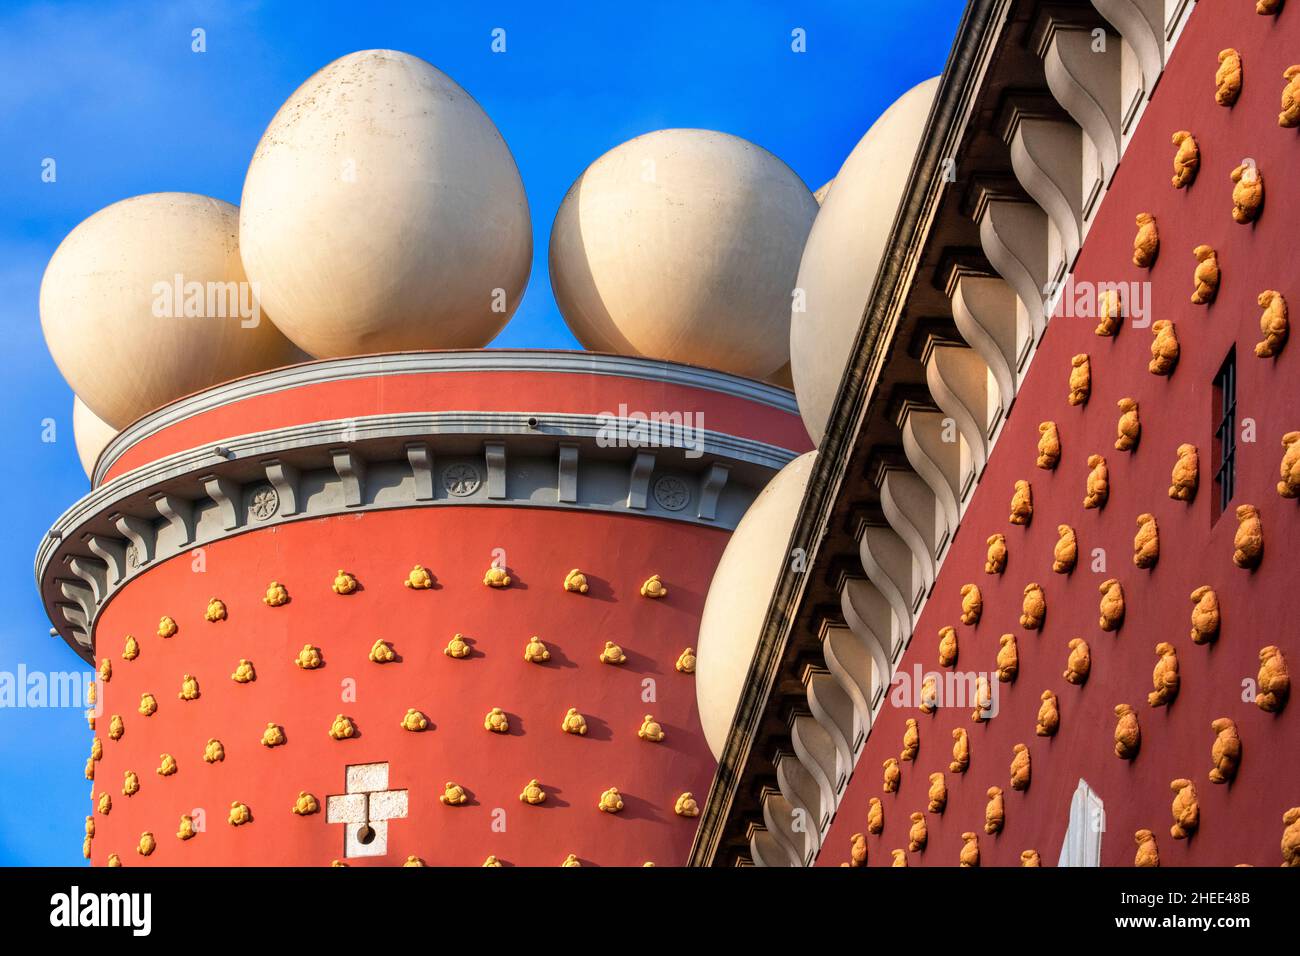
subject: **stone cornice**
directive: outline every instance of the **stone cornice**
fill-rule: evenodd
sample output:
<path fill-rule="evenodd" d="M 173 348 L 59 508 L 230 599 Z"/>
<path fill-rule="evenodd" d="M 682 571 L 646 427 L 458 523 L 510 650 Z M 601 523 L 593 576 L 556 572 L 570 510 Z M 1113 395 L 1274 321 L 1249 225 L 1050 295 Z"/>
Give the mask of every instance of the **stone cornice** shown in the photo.
<path fill-rule="evenodd" d="M 1056 101 L 1048 94 L 1036 91 L 1009 90 L 1003 95 L 995 128 L 1003 142 L 1010 145 L 1015 138 L 1017 129 L 1022 122 L 1033 119 L 1041 119 L 1055 121 L 1068 120 L 1068 116 Z"/>
<path fill-rule="evenodd" d="M 957 247 L 947 246 L 941 251 L 938 263 L 933 274 L 933 285 L 944 293 L 945 297 L 951 299 L 958 283 L 962 278 L 974 278 L 993 277 L 997 275 L 988 263 L 981 249 L 970 247 Z"/>
<path fill-rule="evenodd" d="M 447 411 L 385 415 L 312 423 L 226 439 L 218 447 L 202 446 L 149 462 L 96 488 L 65 512 L 38 546 L 35 565 L 37 583 L 58 633 L 83 659 L 93 659 L 92 631 L 98 614 L 121 586 L 163 561 L 215 541 L 288 521 L 385 509 L 479 505 L 584 509 L 613 514 L 639 515 L 733 529 L 759 490 L 797 453 L 762 442 L 707 430 L 664 429 L 638 433 L 646 422 L 595 415 Z"/>
<path fill-rule="evenodd" d="M 828 527 L 875 384 L 888 357 L 892 335 L 924 243 L 947 186 L 943 170 L 944 161 L 957 155 L 970 122 L 976 96 L 1007 22 L 1012 0 L 972 0 L 965 12 L 910 175 L 876 279 L 834 403 L 835 411 L 822 441 L 788 548 L 802 548 L 811 567 L 817 560 L 824 529 Z M 784 573 L 775 589 L 736 713 L 692 847 L 691 866 L 723 862 L 715 858 L 732 820 L 737 791 L 752 759 L 763 759 L 753 753 L 792 628 L 808 583 L 808 574 Z"/>
<path fill-rule="evenodd" d="M 757 865 L 807 865 L 814 859 L 875 716 L 876 699 L 899 661 L 1050 315 L 1042 292 L 1067 275 L 1131 131 L 1124 118 L 1138 116 L 1184 17 L 1175 10 L 1160 38 L 1161 0 L 972 0 L 962 22 L 879 268 L 787 550 L 807 556 L 798 573 L 788 572 L 777 581 L 693 850 L 692 862 L 701 866 L 751 858 Z M 792 804 L 826 823 L 793 840 L 786 822 Z M 798 759 L 775 765 L 771 753 L 789 741 Z M 783 717 L 806 702 L 813 714 L 789 726 Z M 933 290 L 945 291 L 952 320 L 926 321 L 944 310 Z M 939 414 L 908 390 L 923 383 L 916 368 Z M 781 796 L 758 792 L 775 771 Z M 885 520 L 880 526 L 864 517 L 877 500 Z M 1146 87 L 1134 76 L 1132 53 L 1140 58 Z M 829 679 L 807 668 L 824 660 Z M 957 428 L 956 442 L 945 434 L 949 421 Z M 865 579 L 846 572 L 860 563 Z M 1119 28 L 1121 44 L 1101 16 Z M 761 815 L 765 829 L 749 828 Z"/>

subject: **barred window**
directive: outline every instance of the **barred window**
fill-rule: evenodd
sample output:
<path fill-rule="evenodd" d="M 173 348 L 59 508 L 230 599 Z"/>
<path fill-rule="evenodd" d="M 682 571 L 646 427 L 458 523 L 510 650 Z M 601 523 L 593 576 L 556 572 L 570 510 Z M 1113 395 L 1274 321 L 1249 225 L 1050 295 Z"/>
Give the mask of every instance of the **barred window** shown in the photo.
<path fill-rule="evenodd" d="M 1214 396 L 1217 421 L 1214 436 L 1216 452 L 1216 468 L 1214 480 L 1218 493 L 1215 517 L 1227 510 L 1235 489 L 1236 439 L 1236 391 L 1237 379 L 1234 347 L 1229 353 L 1214 380 Z"/>

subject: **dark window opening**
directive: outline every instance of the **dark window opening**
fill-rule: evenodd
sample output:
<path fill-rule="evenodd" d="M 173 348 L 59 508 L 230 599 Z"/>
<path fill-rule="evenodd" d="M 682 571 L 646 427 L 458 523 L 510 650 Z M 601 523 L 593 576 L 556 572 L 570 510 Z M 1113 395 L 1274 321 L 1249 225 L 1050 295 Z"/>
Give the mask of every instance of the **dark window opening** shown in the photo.
<path fill-rule="evenodd" d="M 1216 423 L 1214 435 L 1215 463 L 1214 483 L 1217 491 L 1214 519 L 1227 510 L 1235 492 L 1235 473 L 1237 446 L 1236 403 L 1237 375 L 1234 349 L 1229 353 L 1214 380 L 1214 396 Z"/>

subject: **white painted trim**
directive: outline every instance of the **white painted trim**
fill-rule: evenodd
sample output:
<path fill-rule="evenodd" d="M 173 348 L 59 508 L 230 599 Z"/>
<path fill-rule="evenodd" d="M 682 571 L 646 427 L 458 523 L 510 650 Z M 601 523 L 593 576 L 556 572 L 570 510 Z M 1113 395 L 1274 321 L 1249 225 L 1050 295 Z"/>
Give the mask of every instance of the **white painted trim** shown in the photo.
<path fill-rule="evenodd" d="M 1102 837 L 1105 830 L 1105 816 L 1103 803 L 1099 795 L 1089 787 L 1085 780 L 1080 779 L 1071 799 L 1068 814 L 1068 822 L 1058 861 L 1058 867 L 1099 867 L 1101 863 L 1101 851 Z"/>

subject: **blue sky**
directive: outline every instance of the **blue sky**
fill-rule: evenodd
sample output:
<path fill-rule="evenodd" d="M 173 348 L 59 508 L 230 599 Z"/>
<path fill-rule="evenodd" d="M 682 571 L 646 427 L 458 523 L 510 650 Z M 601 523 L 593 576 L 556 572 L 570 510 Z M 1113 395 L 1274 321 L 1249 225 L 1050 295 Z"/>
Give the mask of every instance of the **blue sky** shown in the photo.
<path fill-rule="evenodd" d="M 829 179 L 873 120 L 901 93 L 942 69 L 964 6 L 963 0 L 831 0 L 827 2 L 546 3 L 436 2 L 387 3 L 115 2 L 22 4 L 5 0 L 0 13 L 0 316 L 5 354 L 3 395 L 12 428 L 5 474 L 11 490 L 0 551 L 0 672 L 69 672 L 82 667 L 61 641 L 52 637 L 31 576 L 34 548 L 54 519 L 89 488 L 75 454 L 71 422 L 72 396 L 45 349 L 38 318 L 38 290 L 45 264 L 62 238 L 85 216 L 128 195 L 170 190 L 199 192 L 238 204 L 247 163 L 266 124 L 290 92 L 325 63 L 354 50 L 387 47 L 422 56 L 464 86 L 493 118 L 514 153 L 527 191 L 535 234 L 533 271 L 523 303 L 494 345 L 576 348 L 554 304 L 545 267 L 550 225 L 565 191 L 590 161 L 628 138 L 663 127 L 708 127 L 750 139 L 784 159 L 813 190 Z M 82 777 L 91 736 L 78 709 L 0 708 L 0 850 L 0 865 L 80 865 L 80 844 L 91 784 Z M 191 30 L 206 30 L 206 53 L 191 52 Z M 791 52 L 791 30 L 806 31 L 806 53 Z M 491 33 L 506 30 L 506 53 L 491 53 Z M 42 183 L 42 161 L 57 162 L 57 181 Z M 52 418 L 55 441 L 42 440 Z"/>

